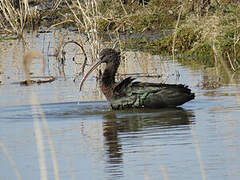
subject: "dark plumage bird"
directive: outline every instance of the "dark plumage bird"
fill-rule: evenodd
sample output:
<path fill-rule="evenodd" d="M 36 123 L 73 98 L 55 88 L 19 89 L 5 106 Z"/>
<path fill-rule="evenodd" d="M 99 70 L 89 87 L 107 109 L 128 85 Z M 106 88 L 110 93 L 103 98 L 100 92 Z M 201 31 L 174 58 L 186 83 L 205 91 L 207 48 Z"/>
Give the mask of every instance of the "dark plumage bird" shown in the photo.
<path fill-rule="evenodd" d="M 86 74 L 83 78 L 80 85 L 80 90 L 81 90 L 83 83 L 91 72 L 95 69 L 102 63 L 106 63 L 105 69 L 101 77 L 100 83 L 100 87 L 105 96 L 113 109 L 141 108 L 154 108 L 175 107 L 183 104 L 195 98 L 195 94 L 186 86 L 181 84 L 170 84 L 154 83 L 142 82 L 134 81 L 134 78 L 130 77 L 125 79 L 120 82 L 115 82 L 115 75 L 120 64 L 121 57 L 119 52 L 112 49 L 108 48 L 101 51 L 100 55 L 100 59 Z"/>

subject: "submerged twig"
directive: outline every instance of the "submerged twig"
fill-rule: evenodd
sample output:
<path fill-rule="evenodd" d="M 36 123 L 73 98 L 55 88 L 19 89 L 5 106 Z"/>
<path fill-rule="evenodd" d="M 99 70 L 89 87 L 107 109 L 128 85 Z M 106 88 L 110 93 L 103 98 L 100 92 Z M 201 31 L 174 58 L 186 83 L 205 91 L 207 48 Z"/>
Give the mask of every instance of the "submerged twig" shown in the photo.
<path fill-rule="evenodd" d="M 68 41 L 64 43 L 63 44 L 60 49 L 60 51 L 63 57 L 65 57 L 66 52 L 65 54 L 64 49 L 66 45 L 71 43 L 75 44 L 80 47 L 80 48 L 82 51 L 85 58 L 84 59 L 83 65 L 82 66 L 82 70 L 79 74 L 79 76 L 82 74 L 84 74 L 85 67 L 87 63 L 87 55 L 83 46 L 79 43 L 77 41 L 71 40 L 72 41 Z"/>
<path fill-rule="evenodd" d="M 53 76 L 40 76 L 38 77 L 30 77 L 33 78 L 42 78 L 43 80 L 40 79 L 34 80 L 33 79 L 22 81 L 15 83 L 14 84 L 26 85 L 27 86 L 31 84 L 36 84 L 49 83 L 54 81 L 57 79 Z"/>

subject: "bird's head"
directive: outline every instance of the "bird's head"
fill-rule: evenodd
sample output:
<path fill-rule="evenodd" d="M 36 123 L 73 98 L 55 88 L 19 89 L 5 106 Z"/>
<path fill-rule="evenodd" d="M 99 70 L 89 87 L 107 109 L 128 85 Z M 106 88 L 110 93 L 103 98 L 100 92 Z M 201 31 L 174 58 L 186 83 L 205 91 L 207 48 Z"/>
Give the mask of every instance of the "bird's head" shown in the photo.
<path fill-rule="evenodd" d="M 109 62 L 117 63 L 114 61 L 120 61 L 120 52 L 110 48 L 105 48 L 107 49 L 103 49 L 100 53 L 99 55 L 100 59 L 100 63 L 111 63 Z"/>
<path fill-rule="evenodd" d="M 101 63 L 112 64 L 113 66 L 113 68 L 117 68 L 119 66 L 121 57 L 120 56 L 120 52 L 110 48 L 106 48 L 102 50 L 99 55 L 100 60 L 94 64 L 82 79 L 81 83 L 80 84 L 80 92 L 83 84 L 83 83 L 92 71 L 94 71 Z"/>

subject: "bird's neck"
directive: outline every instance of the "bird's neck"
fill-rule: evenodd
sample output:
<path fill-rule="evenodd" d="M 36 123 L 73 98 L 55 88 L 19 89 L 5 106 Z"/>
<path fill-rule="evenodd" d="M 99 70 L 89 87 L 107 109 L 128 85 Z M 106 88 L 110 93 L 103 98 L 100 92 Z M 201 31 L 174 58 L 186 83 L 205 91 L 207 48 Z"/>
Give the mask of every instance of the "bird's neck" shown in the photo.
<path fill-rule="evenodd" d="M 101 81 L 101 89 L 107 99 L 110 100 L 112 98 L 113 94 L 113 89 L 115 86 L 115 76 L 120 63 L 117 60 L 117 64 L 115 61 L 115 64 L 111 63 L 109 63 L 107 64 L 102 76 Z"/>
<path fill-rule="evenodd" d="M 119 64 L 116 64 L 111 63 L 107 64 L 102 76 L 102 85 L 106 86 L 107 87 L 111 86 L 111 85 L 115 84 L 115 77 L 117 70 L 119 66 Z"/>

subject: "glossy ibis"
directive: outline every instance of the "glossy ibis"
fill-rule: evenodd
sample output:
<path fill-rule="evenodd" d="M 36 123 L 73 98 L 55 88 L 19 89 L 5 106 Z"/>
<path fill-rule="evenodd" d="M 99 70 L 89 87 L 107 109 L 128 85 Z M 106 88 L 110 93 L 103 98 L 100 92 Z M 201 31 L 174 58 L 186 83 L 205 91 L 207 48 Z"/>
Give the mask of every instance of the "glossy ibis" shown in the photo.
<path fill-rule="evenodd" d="M 107 48 L 101 51 L 100 55 L 100 59 L 86 74 L 83 78 L 80 84 L 80 91 L 84 82 L 90 73 L 94 70 L 102 63 L 106 63 L 106 66 L 100 80 L 100 87 L 103 93 L 107 99 L 113 110 L 114 109 L 142 108 L 154 108 L 175 107 L 183 104 L 195 98 L 195 94 L 186 86 L 181 84 L 171 84 L 153 83 L 133 81 L 135 80 L 135 78 L 129 77 L 119 82 L 115 82 L 115 75 L 120 64 L 121 57 L 119 52 L 113 49 Z"/>

